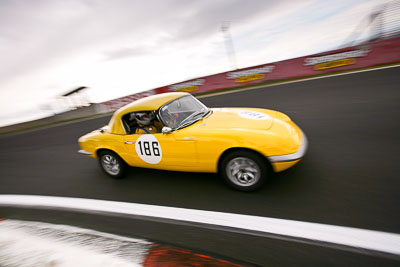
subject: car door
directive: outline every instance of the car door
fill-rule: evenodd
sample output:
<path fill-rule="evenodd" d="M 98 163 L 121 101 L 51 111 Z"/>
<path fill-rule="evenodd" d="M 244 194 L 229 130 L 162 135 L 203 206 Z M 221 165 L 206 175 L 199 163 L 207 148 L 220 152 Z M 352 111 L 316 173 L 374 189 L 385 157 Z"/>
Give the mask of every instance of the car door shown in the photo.
<path fill-rule="evenodd" d="M 135 146 L 137 139 L 142 135 L 136 134 L 127 134 L 129 135 L 124 135 L 123 139 L 125 151 L 125 159 L 129 165 L 139 167 L 144 167 L 146 162 L 142 162 L 142 161 L 139 156 L 136 152 Z"/>
<path fill-rule="evenodd" d="M 145 134 L 133 134 L 124 136 L 124 143 L 126 148 L 128 163 L 133 166 L 151 168 L 182 171 L 189 170 L 196 166 L 197 160 L 195 140 L 193 136 L 186 136 L 185 133 L 178 129 L 178 131 L 166 134 L 165 133 Z"/>
<path fill-rule="evenodd" d="M 160 152 L 159 143 L 152 134 L 148 134 L 144 134 L 145 132 L 149 133 L 151 128 L 156 129 L 154 125 L 148 125 L 150 124 L 142 125 L 139 124 L 137 113 L 153 112 L 148 110 L 140 111 L 130 112 L 122 116 L 121 119 L 123 125 L 126 133 L 123 138 L 124 148 L 125 146 L 124 154 L 124 158 L 130 166 L 145 167 L 149 167 L 148 164 L 158 164 L 160 160 L 159 159 L 161 155 Z"/>
<path fill-rule="evenodd" d="M 197 164 L 197 159 L 196 142 L 195 137 L 186 133 L 185 129 L 181 129 L 167 134 L 158 134 L 157 138 L 159 139 L 163 150 L 163 158 L 160 164 L 164 169 L 175 170 L 192 170 Z"/>

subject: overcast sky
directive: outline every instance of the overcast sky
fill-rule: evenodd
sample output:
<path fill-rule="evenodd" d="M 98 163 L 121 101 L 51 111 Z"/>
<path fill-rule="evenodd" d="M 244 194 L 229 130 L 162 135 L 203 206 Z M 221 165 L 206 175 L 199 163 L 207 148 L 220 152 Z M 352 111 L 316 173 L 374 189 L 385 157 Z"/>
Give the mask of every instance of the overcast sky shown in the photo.
<path fill-rule="evenodd" d="M 238 68 L 246 67 L 310 54 L 336 48 L 342 44 L 365 16 L 386 0 L 336 0 L 326 1 L 312 0 L 292 1 L 278 0 L 145 0 L 0 0 L 0 126 L 43 116 L 50 112 L 41 110 L 46 105 L 55 103 L 58 96 L 79 86 L 91 87 L 86 93 L 92 102 L 100 102 L 146 90 L 206 75 L 229 71 L 231 67 L 220 26 L 222 22 L 229 20 Z"/>

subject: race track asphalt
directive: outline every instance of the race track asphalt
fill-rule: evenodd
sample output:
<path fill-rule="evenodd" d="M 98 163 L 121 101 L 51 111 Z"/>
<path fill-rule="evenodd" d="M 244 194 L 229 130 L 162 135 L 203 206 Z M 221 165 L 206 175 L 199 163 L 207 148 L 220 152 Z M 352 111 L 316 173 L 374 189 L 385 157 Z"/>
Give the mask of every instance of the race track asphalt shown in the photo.
<path fill-rule="evenodd" d="M 254 107 L 274 109 L 287 113 L 303 130 L 309 139 L 309 149 L 303 160 L 293 168 L 275 175 L 261 190 L 250 193 L 237 192 L 227 187 L 216 174 L 181 173 L 132 168 L 124 180 L 112 180 L 102 173 L 96 161 L 77 153 L 78 148 L 77 141 L 78 137 L 107 123 L 110 117 L 87 120 L 30 132 L 0 137 L 0 194 L 18 194 L 80 197 L 227 212 L 338 225 L 396 233 L 400 233 L 400 198 L 398 193 L 400 185 L 400 67 L 392 68 L 260 88 L 201 98 L 202 102 L 211 107 Z M 271 261 L 263 261 L 263 253 L 252 258 L 238 252 L 239 248 L 220 248 L 223 255 L 232 253 L 244 261 L 262 265 L 267 262 L 281 262 L 278 255 L 266 257 Z M 332 257 L 332 265 L 336 254 L 330 251 L 324 259 Z M 298 251 L 296 255 L 307 257 L 305 251 Z M 0 217 L 11 213 L 0 210 Z M 317 257 L 315 252 L 311 251 L 309 257 Z M 253 238 L 247 242 L 262 242 Z M 346 255 L 346 259 L 352 259 L 355 255 Z M 279 245 L 288 249 L 292 245 Z M 370 265 L 379 264 L 371 260 Z M 221 238 L 229 239 L 223 233 Z"/>

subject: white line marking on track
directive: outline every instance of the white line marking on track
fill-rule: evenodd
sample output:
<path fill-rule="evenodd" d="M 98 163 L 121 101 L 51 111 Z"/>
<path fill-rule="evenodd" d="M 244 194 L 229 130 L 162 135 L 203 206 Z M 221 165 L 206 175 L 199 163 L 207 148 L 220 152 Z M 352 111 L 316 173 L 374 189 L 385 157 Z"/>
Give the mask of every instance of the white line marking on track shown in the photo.
<path fill-rule="evenodd" d="M 228 213 L 151 205 L 121 202 L 101 200 L 76 198 L 21 195 L 0 195 L 0 206 L 47 207 L 87 211 L 91 212 L 112 213 L 160 218 L 195 223 L 228 227 L 298 238 L 347 246 L 392 254 L 396 255 L 400 255 L 400 234 L 391 233 L 347 227 L 273 218 Z"/>

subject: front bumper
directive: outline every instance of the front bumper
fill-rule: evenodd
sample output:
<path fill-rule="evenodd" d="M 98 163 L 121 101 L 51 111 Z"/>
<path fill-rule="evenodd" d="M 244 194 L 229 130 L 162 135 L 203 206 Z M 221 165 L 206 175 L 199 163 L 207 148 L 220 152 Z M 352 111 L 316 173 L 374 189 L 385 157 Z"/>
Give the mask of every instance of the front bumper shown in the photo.
<path fill-rule="evenodd" d="M 290 162 L 294 161 L 299 160 L 303 157 L 307 150 L 308 146 L 308 141 L 304 133 L 300 130 L 301 132 L 301 143 L 299 149 L 294 153 L 283 155 L 271 156 L 267 157 L 270 162 L 273 163 L 286 162 Z"/>
<path fill-rule="evenodd" d="M 85 155 L 91 155 L 93 154 L 89 152 L 84 150 L 80 150 L 77 152 Z"/>

